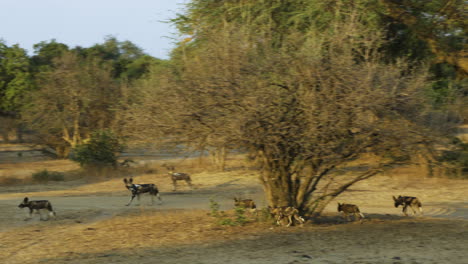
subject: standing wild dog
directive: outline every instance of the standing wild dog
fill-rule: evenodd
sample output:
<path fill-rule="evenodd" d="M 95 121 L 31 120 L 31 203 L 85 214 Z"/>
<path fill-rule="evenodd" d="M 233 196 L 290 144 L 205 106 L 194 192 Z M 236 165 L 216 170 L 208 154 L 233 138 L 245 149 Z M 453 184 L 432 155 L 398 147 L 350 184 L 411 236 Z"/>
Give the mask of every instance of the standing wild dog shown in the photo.
<path fill-rule="evenodd" d="M 360 220 L 361 220 L 365 218 L 363 214 L 362 214 L 357 206 L 353 204 L 347 204 L 343 203 L 343 204 L 338 203 L 338 212 L 343 212 L 344 218 L 348 220 L 348 221 L 350 220 L 350 216 L 351 214 L 354 215 L 354 219 L 356 220 L 358 216 Z"/>
<path fill-rule="evenodd" d="M 49 211 L 49 215 L 47 219 L 44 219 L 48 220 L 50 216 L 54 217 L 55 219 L 56 215 L 56 214 L 52 207 L 51 203 L 47 200 L 29 200 L 26 196 L 23 201 L 18 207 L 21 208 L 25 208 L 25 207 L 29 208 L 29 218 L 25 219 L 26 220 L 31 219 L 32 217 L 33 210 L 36 210 L 40 215 L 40 220 L 44 220 L 42 217 L 42 214 L 40 214 L 40 210 L 42 209 L 46 209 Z"/>
<path fill-rule="evenodd" d="M 191 189 L 193 189 L 190 175 L 186 173 L 174 172 L 175 168 L 174 166 L 166 166 L 167 171 L 168 169 L 168 173 L 171 177 L 171 178 L 173 185 L 173 191 L 176 191 L 177 183 L 177 181 L 185 181 Z"/>
<path fill-rule="evenodd" d="M 144 193 L 149 193 L 151 196 L 152 204 L 154 204 L 154 196 L 157 196 L 160 202 L 159 201 L 160 205 L 162 202 L 161 198 L 159 194 L 159 191 L 155 184 L 133 184 L 133 180 L 131 177 L 128 181 L 125 177 L 124 182 L 127 189 L 131 191 L 132 195 L 132 196 L 129 202 L 126 206 L 129 206 L 132 202 L 135 197 L 137 197 L 138 201 L 140 201 L 140 195 Z"/>
<path fill-rule="evenodd" d="M 301 226 L 304 224 L 305 220 L 299 215 L 299 211 L 295 208 L 290 206 L 281 206 L 283 207 L 270 208 L 270 213 L 275 217 L 277 225 L 282 225 L 283 218 L 284 220 L 285 218 L 288 222 L 286 226 L 289 227 L 294 221 L 295 219 Z"/>
<path fill-rule="evenodd" d="M 422 205 L 422 204 L 417 197 L 403 196 L 400 195 L 397 199 L 394 195 L 393 197 L 394 203 L 394 205 L 396 208 L 401 205 L 403 206 L 403 210 L 401 211 L 406 215 L 404 216 L 408 216 L 407 211 L 408 205 L 412 210 L 414 216 L 416 213 L 416 212 L 414 208 L 415 207 L 417 206 L 421 215 L 423 214 Z"/>

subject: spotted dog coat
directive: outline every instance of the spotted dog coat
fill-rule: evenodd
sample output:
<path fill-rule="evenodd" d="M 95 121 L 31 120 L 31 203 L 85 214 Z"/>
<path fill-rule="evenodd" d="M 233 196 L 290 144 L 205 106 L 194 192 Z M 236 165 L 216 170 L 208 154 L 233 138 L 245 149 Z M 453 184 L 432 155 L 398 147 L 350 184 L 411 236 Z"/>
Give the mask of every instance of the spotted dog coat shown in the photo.
<path fill-rule="evenodd" d="M 30 201 L 28 197 L 25 197 L 23 201 L 18 207 L 21 208 L 25 208 L 25 207 L 29 208 L 29 217 L 28 219 L 32 218 L 32 214 L 34 210 L 40 214 L 40 210 L 42 209 L 46 209 L 49 211 L 49 215 L 47 219 L 44 219 L 48 220 L 51 216 L 55 218 L 56 214 L 52 207 L 51 203 L 47 200 L 31 200 Z M 45 220 L 43 219 L 42 219 L 42 215 L 40 215 L 40 220 Z"/>
<path fill-rule="evenodd" d="M 240 199 L 235 197 L 234 200 L 234 206 L 237 207 L 243 207 L 247 209 L 256 209 L 256 205 L 254 201 L 251 199 Z"/>
<path fill-rule="evenodd" d="M 338 203 L 338 212 L 343 212 L 344 216 L 345 219 L 350 220 L 350 218 L 349 218 L 351 214 L 355 216 L 354 217 L 356 220 L 358 216 L 360 220 L 361 220 L 366 217 L 362 214 L 357 206 L 353 204 L 348 204 L 342 203 L 344 204 Z"/>
<path fill-rule="evenodd" d="M 270 208 L 270 213 L 275 217 L 277 225 L 282 225 L 282 221 L 285 217 L 289 223 L 285 226 L 289 227 L 294 221 L 295 219 L 301 226 L 304 224 L 305 220 L 299 215 L 299 211 L 295 208 L 290 206 L 284 206 L 282 207 Z"/>
<path fill-rule="evenodd" d="M 414 216 L 416 213 L 414 207 L 418 207 L 419 211 L 421 215 L 423 214 L 422 205 L 422 204 L 417 197 L 403 196 L 399 195 L 397 199 L 394 195 L 393 197 L 394 203 L 394 205 L 396 208 L 401 205 L 403 206 L 403 208 L 402 212 L 407 216 L 408 216 L 407 211 L 408 205 L 412 210 Z"/>
<path fill-rule="evenodd" d="M 132 196 L 129 202 L 126 206 L 129 206 L 132 202 L 135 197 L 137 197 L 138 201 L 140 200 L 140 195 L 144 193 L 149 193 L 151 196 L 152 204 L 154 204 L 154 196 L 157 196 L 161 205 L 162 201 L 161 198 L 159 194 L 159 191 L 155 184 L 135 184 L 133 183 L 133 179 L 131 177 L 128 181 L 125 177 L 124 182 L 127 189 L 131 191 L 132 195 Z"/>
<path fill-rule="evenodd" d="M 193 188 L 190 175 L 186 173 L 176 172 L 174 172 L 175 168 L 175 167 L 171 166 L 173 167 L 165 167 L 169 170 L 168 174 L 172 177 L 171 178 L 173 185 L 173 191 L 176 191 L 177 183 L 177 181 L 185 181 L 191 189 Z"/>

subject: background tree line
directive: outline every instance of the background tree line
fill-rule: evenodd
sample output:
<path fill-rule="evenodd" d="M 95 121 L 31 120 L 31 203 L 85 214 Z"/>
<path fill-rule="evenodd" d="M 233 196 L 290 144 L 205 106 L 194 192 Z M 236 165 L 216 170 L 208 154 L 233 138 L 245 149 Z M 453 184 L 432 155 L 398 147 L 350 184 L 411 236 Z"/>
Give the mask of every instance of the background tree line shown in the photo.
<path fill-rule="evenodd" d="M 18 131 L 17 136 L 18 140 L 22 141 L 22 132 L 27 131 L 32 131 L 32 140 L 41 145 L 46 145 L 51 154 L 61 158 L 68 157 L 71 149 L 89 139 L 91 134 L 96 131 L 108 129 L 118 131 L 119 115 L 122 109 L 123 91 L 128 84 L 143 77 L 149 71 L 151 66 L 162 68 L 165 62 L 145 54 L 140 48 L 128 41 L 120 41 L 110 36 L 104 43 L 87 48 L 80 47 L 70 48 L 66 45 L 55 41 L 43 42 L 34 45 L 34 56 L 28 56 L 25 50 L 16 45 L 9 47 L 0 41 L 0 115 L 2 119 L 1 129 L 4 142 L 8 142 L 11 131 Z"/>
<path fill-rule="evenodd" d="M 183 38 L 172 52 L 170 60 L 164 61 L 147 56 L 129 41 L 120 42 L 113 38 L 89 48 L 70 48 L 54 41 L 38 43 L 35 48 L 35 55 L 29 58 L 19 46 L 0 46 L 0 104 L 2 116 L 15 121 L 15 125 L 33 130 L 39 143 L 51 146 L 58 156 L 66 157 L 69 151 L 89 139 L 94 132 L 108 129 L 132 143 L 158 143 L 162 146 L 184 147 L 187 151 L 210 151 L 222 170 L 226 154 L 231 150 L 246 152 L 258 164 L 268 201 L 271 206 L 294 206 L 304 214 L 320 213 L 326 204 L 355 183 L 364 180 L 390 168 L 413 161 L 412 157 L 423 157 L 431 164 L 439 164 L 443 161 L 455 162 L 458 167 L 465 167 L 466 145 L 452 138 L 459 124 L 466 124 L 468 115 L 467 55 L 467 2 L 460 0 L 418 1 L 414 0 L 328 0 L 324 1 L 284 0 L 261 1 L 253 0 L 191 0 L 184 12 L 172 20 Z M 434 146 L 442 144 L 457 152 L 441 156 Z M 351 166 L 357 168 L 351 173 L 342 173 Z"/>

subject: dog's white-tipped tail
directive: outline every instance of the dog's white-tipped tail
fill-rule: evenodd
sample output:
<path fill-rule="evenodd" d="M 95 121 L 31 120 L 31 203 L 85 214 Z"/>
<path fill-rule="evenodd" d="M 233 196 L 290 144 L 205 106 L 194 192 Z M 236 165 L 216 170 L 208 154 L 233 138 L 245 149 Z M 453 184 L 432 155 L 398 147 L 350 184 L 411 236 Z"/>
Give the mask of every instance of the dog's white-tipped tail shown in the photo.
<path fill-rule="evenodd" d="M 366 218 L 365 217 L 363 213 L 359 213 L 362 219 Z"/>

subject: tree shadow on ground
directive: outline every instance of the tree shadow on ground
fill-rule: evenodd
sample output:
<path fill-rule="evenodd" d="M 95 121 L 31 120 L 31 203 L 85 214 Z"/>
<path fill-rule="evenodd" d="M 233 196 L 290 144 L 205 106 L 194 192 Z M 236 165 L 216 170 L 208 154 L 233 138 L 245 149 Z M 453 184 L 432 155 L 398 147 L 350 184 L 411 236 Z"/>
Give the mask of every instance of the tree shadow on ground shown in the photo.
<path fill-rule="evenodd" d="M 338 214 L 326 214 L 322 215 L 308 219 L 307 223 L 308 222 L 315 225 L 337 225 L 353 223 L 357 223 L 364 224 L 367 222 L 381 222 L 391 220 L 404 220 L 410 218 L 410 217 L 401 216 L 397 215 L 389 214 L 365 214 L 365 218 L 361 220 L 357 218 L 357 219 L 352 216 L 351 215 L 350 220 L 345 219 L 342 215 Z"/>

